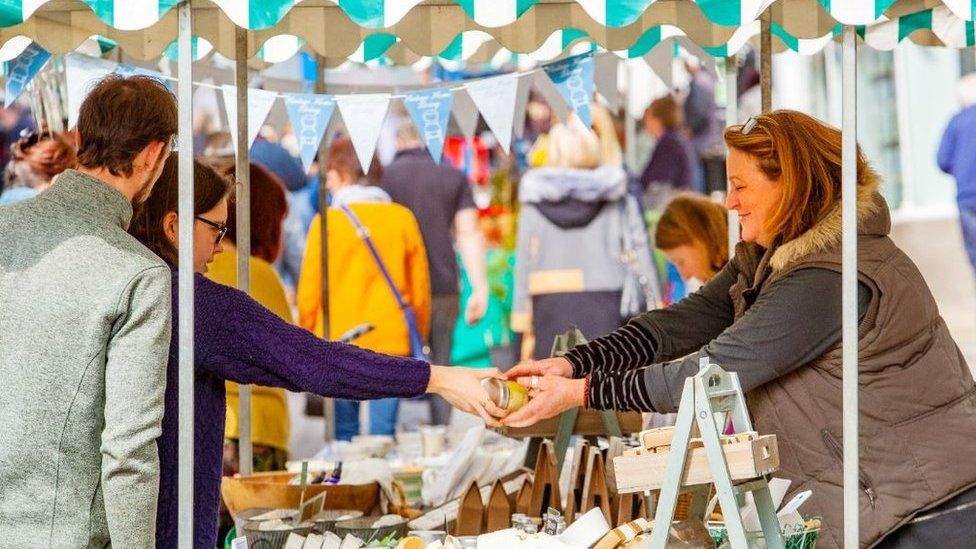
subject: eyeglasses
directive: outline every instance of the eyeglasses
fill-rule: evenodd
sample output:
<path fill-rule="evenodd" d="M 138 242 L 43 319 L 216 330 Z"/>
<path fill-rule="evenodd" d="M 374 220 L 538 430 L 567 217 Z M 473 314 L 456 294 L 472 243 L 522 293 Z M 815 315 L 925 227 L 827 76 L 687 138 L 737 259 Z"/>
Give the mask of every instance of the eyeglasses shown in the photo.
<path fill-rule="evenodd" d="M 741 132 L 742 134 L 747 135 L 753 130 L 756 125 L 758 121 L 755 117 L 750 117 L 742 127 Z"/>
<path fill-rule="evenodd" d="M 228 226 L 224 223 L 220 223 L 209 220 L 200 216 L 194 216 L 195 220 L 199 221 L 210 227 L 216 231 L 216 239 L 214 243 L 215 245 L 220 243 L 225 236 L 228 230 Z"/>

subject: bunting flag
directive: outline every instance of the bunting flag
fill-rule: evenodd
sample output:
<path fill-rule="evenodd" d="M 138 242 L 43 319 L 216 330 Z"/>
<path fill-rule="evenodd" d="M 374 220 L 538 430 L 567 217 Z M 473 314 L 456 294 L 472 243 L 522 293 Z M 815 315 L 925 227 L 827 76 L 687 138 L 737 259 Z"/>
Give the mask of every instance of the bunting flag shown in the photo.
<path fill-rule="evenodd" d="M 475 135 L 478 126 L 479 114 L 477 107 L 466 90 L 462 89 L 455 91 L 452 110 L 456 122 L 462 134 L 465 138 L 472 139 Z"/>
<path fill-rule="evenodd" d="M 621 97 L 618 85 L 618 71 L 620 60 L 615 55 L 605 54 L 595 57 L 594 76 L 594 82 L 596 89 L 603 97 L 606 100 L 608 108 L 613 112 L 619 111 L 621 104 Z"/>
<path fill-rule="evenodd" d="M 248 149 L 253 144 L 273 105 L 278 96 L 275 92 L 265 90 L 248 88 L 248 110 L 247 129 Z M 237 86 L 224 85 L 221 88 L 231 136 L 236 154 L 237 146 Z"/>
<path fill-rule="evenodd" d="M 550 78 L 546 75 L 544 71 L 533 71 L 534 85 L 559 120 L 565 123 L 572 111 Z"/>
<path fill-rule="evenodd" d="M 406 93 L 403 102 L 418 130 L 419 135 L 426 145 L 428 150 L 435 162 L 440 162 L 447 135 L 448 126 L 453 100 L 453 92 L 448 89 L 431 89 Z"/>
<path fill-rule="evenodd" d="M 669 90 L 673 91 L 673 51 L 669 40 L 667 44 L 663 44 L 651 50 L 644 56 L 644 60 Z"/>
<path fill-rule="evenodd" d="M 579 117 L 586 127 L 591 126 L 591 105 L 594 83 L 594 62 L 592 53 L 587 53 L 544 65 L 544 70 L 559 92 L 562 98 Z"/>
<path fill-rule="evenodd" d="M 492 132 L 505 152 L 509 154 L 511 142 L 518 82 L 517 74 L 508 74 L 466 84 L 468 93 L 481 113 Z"/>
<path fill-rule="evenodd" d="M 318 152 L 322 140 L 328 127 L 336 106 L 335 97 L 327 95 L 305 94 L 283 94 L 286 109 L 295 134 L 299 149 L 299 156 L 307 173 Z"/>
<path fill-rule="evenodd" d="M 390 94 L 364 94 L 358 95 L 336 96 L 336 102 L 364 172 L 368 172 L 389 106 L 390 100 Z"/>
<path fill-rule="evenodd" d="M 74 128 L 82 103 L 94 84 L 99 80 L 115 71 L 117 64 L 108 60 L 76 54 L 67 54 L 65 59 L 68 117 L 68 129 Z"/>
<path fill-rule="evenodd" d="M 20 54 L 7 64 L 5 72 L 7 78 L 4 108 L 9 107 L 20 95 L 34 77 L 44 66 L 52 55 L 33 42 Z"/>
<path fill-rule="evenodd" d="M 532 87 L 533 78 L 533 74 L 520 74 L 518 77 L 518 88 L 515 107 L 515 115 L 513 131 L 514 135 L 518 138 L 523 138 L 526 124 L 527 109 Z"/>

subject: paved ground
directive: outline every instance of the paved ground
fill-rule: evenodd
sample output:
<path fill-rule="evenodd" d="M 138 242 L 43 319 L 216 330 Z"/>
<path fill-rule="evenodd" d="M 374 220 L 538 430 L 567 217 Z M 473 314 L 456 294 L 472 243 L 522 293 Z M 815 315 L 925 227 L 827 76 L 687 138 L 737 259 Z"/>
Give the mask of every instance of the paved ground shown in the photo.
<path fill-rule="evenodd" d="M 895 225 L 892 232 L 893 239 L 918 265 L 937 301 L 941 312 L 969 363 L 970 367 L 976 369 L 976 281 L 965 254 L 960 231 L 955 220 L 938 220 L 934 221 L 914 221 Z M 294 456 L 311 456 L 322 446 L 324 427 L 321 419 L 313 419 L 303 416 L 304 396 L 291 394 L 290 403 L 292 422 L 291 448 Z M 425 402 L 405 401 L 401 407 L 401 419 L 414 423 L 423 423 L 429 418 Z"/>

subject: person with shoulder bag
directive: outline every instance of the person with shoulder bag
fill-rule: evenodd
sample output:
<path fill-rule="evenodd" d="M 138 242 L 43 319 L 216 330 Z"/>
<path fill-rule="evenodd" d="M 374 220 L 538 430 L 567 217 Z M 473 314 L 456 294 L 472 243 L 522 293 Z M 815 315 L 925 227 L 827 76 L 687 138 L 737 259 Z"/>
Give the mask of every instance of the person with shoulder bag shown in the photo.
<path fill-rule="evenodd" d="M 358 346 L 382 353 L 427 360 L 426 343 L 429 329 L 431 291 L 426 251 L 418 224 L 410 210 L 393 202 L 386 192 L 373 184 L 380 179 L 380 166 L 374 157 L 369 173 L 364 173 L 350 139 L 339 139 L 332 144 L 325 172 L 326 184 L 332 197 L 327 226 L 329 269 L 328 277 L 330 339 L 337 339 L 349 330 L 364 323 L 372 324 L 375 328 L 355 341 Z M 321 216 L 316 216 L 310 229 L 297 295 L 300 325 L 323 337 Z M 393 435 L 396 429 L 399 399 L 381 399 L 370 402 L 368 433 Z M 358 401 L 338 400 L 335 404 L 336 435 L 339 440 L 349 440 L 360 432 Z"/>

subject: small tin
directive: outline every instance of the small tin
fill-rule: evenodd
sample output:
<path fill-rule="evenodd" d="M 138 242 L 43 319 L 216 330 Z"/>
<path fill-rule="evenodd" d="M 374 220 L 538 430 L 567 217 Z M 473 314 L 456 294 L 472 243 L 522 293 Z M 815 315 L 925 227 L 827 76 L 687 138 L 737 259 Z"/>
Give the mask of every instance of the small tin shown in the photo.
<path fill-rule="evenodd" d="M 487 378 L 482 381 L 482 385 L 488 393 L 492 401 L 500 408 L 513 412 L 525 405 L 528 401 L 528 393 L 527 389 L 516 382 L 493 378 Z"/>

